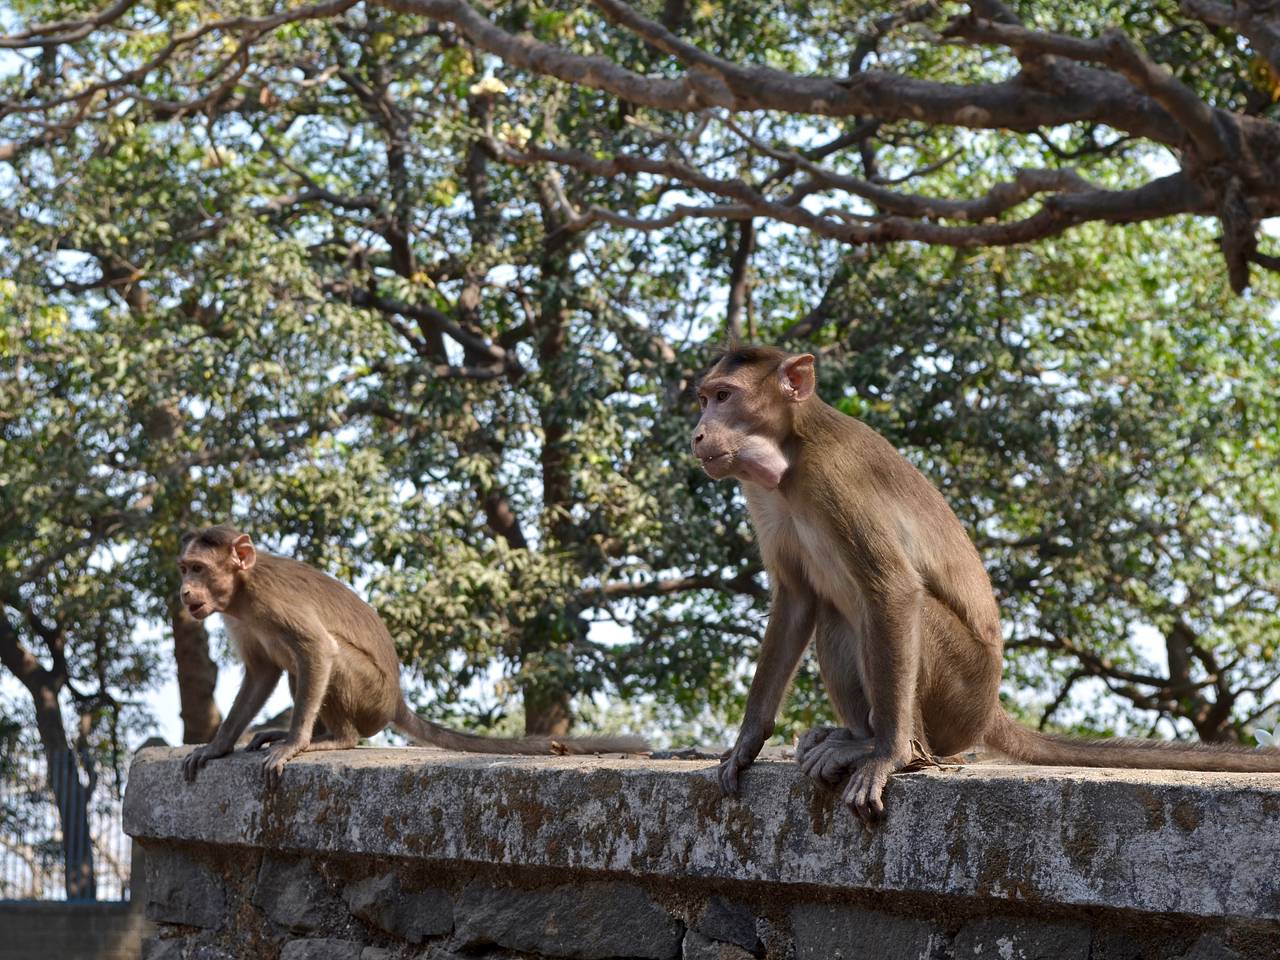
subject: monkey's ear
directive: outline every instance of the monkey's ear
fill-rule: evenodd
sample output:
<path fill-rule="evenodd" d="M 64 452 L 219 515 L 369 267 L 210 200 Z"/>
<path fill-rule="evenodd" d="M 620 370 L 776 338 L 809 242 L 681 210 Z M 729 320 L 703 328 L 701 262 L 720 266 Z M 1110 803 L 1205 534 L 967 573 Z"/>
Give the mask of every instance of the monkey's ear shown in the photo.
<path fill-rule="evenodd" d="M 233 565 L 242 570 L 250 570 L 256 562 L 256 551 L 248 534 L 240 534 L 231 545 Z"/>
<path fill-rule="evenodd" d="M 779 367 L 779 385 L 784 395 L 790 400 L 801 401 L 813 395 L 816 383 L 815 368 L 815 357 L 811 353 L 786 358 Z"/>

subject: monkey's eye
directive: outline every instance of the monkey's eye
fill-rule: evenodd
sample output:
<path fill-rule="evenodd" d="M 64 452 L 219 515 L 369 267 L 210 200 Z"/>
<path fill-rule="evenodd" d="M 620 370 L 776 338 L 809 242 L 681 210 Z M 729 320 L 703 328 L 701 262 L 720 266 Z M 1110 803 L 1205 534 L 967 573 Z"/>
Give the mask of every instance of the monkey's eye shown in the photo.
<path fill-rule="evenodd" d="M 203 568 L 201 564 L 195 563 L 197 564 L 190 564 L 187 568 L 188 572 L 194 573 L 198 573 L 202 572 Z"/>
<path fill-rule="evenodd" d="M 728 400 L 730 395 L 729 391 L 725 390 L 721 390 L 717 392 L 716 397 L 717 401 L 722 403 Z"/>
<path fill-rule="evenodd" d="M 701 408 L 705 408 L 707 405 L 707 399 L 705 395 L 698 395 L 698 401 Z"/>

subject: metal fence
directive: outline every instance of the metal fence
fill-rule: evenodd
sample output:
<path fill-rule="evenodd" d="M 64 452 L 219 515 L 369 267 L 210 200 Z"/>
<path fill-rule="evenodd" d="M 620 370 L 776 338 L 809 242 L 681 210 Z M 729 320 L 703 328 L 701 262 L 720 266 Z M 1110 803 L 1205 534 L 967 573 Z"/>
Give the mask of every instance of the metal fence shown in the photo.
<path fill-rule="evenodd" d="M 73 751 L 65 751 L 49 759 L 42 750 L 0 741 L 0 900 L 84 900 L 121 901 L 129 899 L 131 841 L 122 830 L 123 771 L 99 763 L 87 763 Z"/>

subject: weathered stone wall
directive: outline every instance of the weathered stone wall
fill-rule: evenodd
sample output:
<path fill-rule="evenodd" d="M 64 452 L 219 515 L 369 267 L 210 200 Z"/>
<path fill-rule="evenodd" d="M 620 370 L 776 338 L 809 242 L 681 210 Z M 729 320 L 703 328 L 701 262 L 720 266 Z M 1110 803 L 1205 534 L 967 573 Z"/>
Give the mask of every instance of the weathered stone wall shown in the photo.
<path fill-rule="evenodd" d="M 238 756 L 209 765 L 194 786 L 182 782 L 179 750 L 146 750 L 133 764 L 126 801 L 126 829 L 146 847 L 146 911 L 162 930 L 146 955 L 153 958 L 279 957 L 283 960 L 485 957 L 797 958 L 1064 958 L 1068 960 L 1260 960 L 1280 957 L 1280 776 L 1184 775 L 983 765 L 894 777 L 886 796 L 889 822 L 871 834 L 788 763 L 761 763 L 749 773 L 741 800 L 720 800 L 707 762 L 466 756 L 427 750 L 361 750 L 296 759 L 275 795 L 264 792 L 258 758 Z"/>

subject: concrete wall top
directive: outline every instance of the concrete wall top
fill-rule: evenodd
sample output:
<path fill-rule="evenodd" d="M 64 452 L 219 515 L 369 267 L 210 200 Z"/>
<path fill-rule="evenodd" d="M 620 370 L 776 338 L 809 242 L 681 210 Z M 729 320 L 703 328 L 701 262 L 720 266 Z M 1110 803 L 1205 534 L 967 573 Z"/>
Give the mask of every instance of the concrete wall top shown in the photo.
<path fill-rule="evenodd" d="M 1159 913 L 1275 920 L 1280 917 L 1280 776 L 1050 768 L 983 764 L 897 775 L 886 792 L 887 821 L 870 833 L 829 794 L 811 785 L 791 762 L 760 762 L 745 775 L 741 799 L 723 800 L 714 781 L 715 762 L 619 758 L 522 758 L 456 754 L 421 748 L 367 748 L 299 757 L 290 763 L 277 793 L 265 790 L 259 756 L 239 754 L 209 764 L 192 785 L 182 779 L 183 748 L 149 748 L 134 760 L 125 803 L 125 830 L 136 838 L 351 855 L 377 856 L 702 880 L 725 880 L 1107 907 Z"/>

